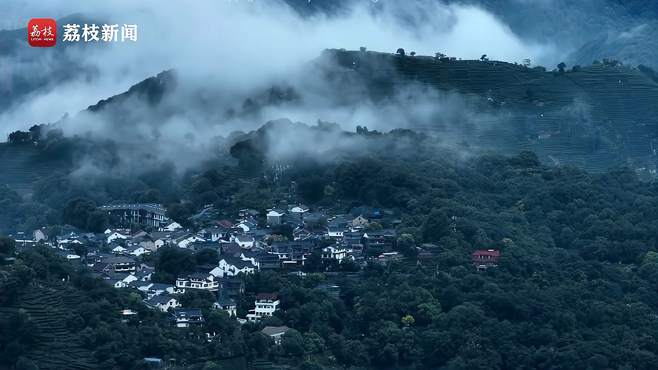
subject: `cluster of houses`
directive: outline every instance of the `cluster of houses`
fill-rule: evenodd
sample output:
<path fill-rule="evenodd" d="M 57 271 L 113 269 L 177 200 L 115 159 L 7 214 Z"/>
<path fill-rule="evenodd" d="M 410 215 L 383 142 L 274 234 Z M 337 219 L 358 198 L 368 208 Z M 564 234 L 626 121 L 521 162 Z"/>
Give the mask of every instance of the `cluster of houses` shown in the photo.
<path fill-rule="evenodd" d="M 66 230 L 50 241 L 44 229 L 35 230 L 31 236 L 23 235 L 16 240 L 19 245 L 42 243 L 48 244 L 68 259 L 85 264 L 98 276 L 117 289 L 133 289 L 142 295 L 147 306 L 171 314 L 176 326 L 187 327 L 204 324 L 202 313 L 198 308 L 182 307 L 179 296 L 189 290 L 206 290 L 217 296 L 213 308 L 226 311 L 229 315 L 238 318 L 237 302 L 245 289 L 241 275 L 250 274 L 260 270 L 284 270 L 299 271 L 315 253 L 322 261 L 340 264 L 347 261 L 364 264 L 367 259 L 385 264 L 402 258 L 395 250 L 397 238 L 395 228 L 399 222 L 392 211 L 359 206 L 346 214 L 335 214 L 320 210 L 313 212 L 307 206 L 281 204 L 261 212 L 249 209 L 240 210 L 233 220 L 219 218 L 219 212 L 212 206 L 207 206 L 189 219 L 195 227 L 190 229 L 168 219 L 162 206 L 155 204 L 114 204 L 100 207 L 110 215 L 118 228 L 107 229 L 103 234 L 82 233 L 76 230 Z M 155 270 L 148 262 L 147 256 L 166 246 L 198 251 L 209 248 L 218 252 L 217 263 L 197 267 L 196 270 L 177 276 L 173 284 L 156 283 L 151 280 Z M 277 293 L 260 293 L 256 297 L 252 307 L 241 321 L 256 322 L 273 315 L 280 307 Z M 472 262 L 479 271 L 496 266 L 501 253 L 496 250 L 477 250 L 472 255 Z M 278 336 L 282 335 L 283 328 L 269 328 Z M 121 228 L 129 223 L 132 228 Z"/>

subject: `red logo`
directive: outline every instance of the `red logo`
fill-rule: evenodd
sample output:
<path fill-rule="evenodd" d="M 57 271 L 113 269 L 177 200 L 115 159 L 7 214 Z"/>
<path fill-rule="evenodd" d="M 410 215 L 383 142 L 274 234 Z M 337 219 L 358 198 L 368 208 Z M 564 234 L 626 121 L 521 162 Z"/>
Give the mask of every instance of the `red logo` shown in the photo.
<path fill-rule="evenodd" d="M 56 45 L 57 35 L 57 29 L 56 20 L 49 18 L 33 18 L 28 22 L 27 35 L 29 45 L 33 47 L 52 47 Z"/>

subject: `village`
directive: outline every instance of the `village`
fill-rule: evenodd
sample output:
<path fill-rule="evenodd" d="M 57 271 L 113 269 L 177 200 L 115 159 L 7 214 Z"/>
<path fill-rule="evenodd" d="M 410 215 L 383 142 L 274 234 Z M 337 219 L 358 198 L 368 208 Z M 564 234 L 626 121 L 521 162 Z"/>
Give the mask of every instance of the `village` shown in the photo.
<path fill-rule="evenodd" d="M 202 307 L 185 307 L 180 297 L 188 291 L 208 291 L 216 298 L 211 309 L 224 311 L 240 323 L 258 323 L 280 311 L 278 292 L 258 292 L 243 316 L 239 315 L 238 303 L 245 292 L 244 276 L 260 271 L 275 271 L 304 277 L 310 264 L 316 264 L 315 269 L 328 273 L 357 273 L 369 263 L 384 265 L 411 260 L 397 249 L 399 237 L 395 227 L 401 222 L 394 211 L 363 206 L 354 208 L 347 214 L 334 214 L 321 209 L 313 210 L 302 204 L 288 205 L 284 203 L 265 210 L 241 209 L 232 220 L 221 218 L 214 206 L 208 205 L 189 218 L 191 227 L 187 228 L 167 217 L 165 208 L 158 204 L 138 204 L 116 203 L 99 207 L 113 220 L 114 225 L 99 235 L 68 228 L 59 235 L 50 238 L 45 228 L 14 235 L 17 248 L 28 248 L 39 244 L 48 246 L 77 266 L 90 269 L 94 275 L 115 288 L 129 290 L 139 294 L 147 307 L 169 314 L 171 325 L 179 328 L 204 327 L 204 317 Z M 197 266 L 195 270 L 176 276 L 173 284 L 153 280 L 156 268 L 152 257 L 163 248 L 178 248 L 197 253 L 206 250 L 216 254 L 218 261 Z M 492 249 L 475 250 L 470 257 L 474 269 L 482 271 L 498 265 L 501 251 Z M 425 261 L 431 261 L 437 247 L 434 243 L 415 246 L 413 263 L 421 264 Z M 283 335 L 289 328 L 285 326 L 264 326 L 261 332 L 272 338 L 274 344 L 279 344 Z M 325 283 L 322 288 L 336 296 L 341 287 Z M 126 310 L 122 315 L 129 316 L 136 313 Z"/>

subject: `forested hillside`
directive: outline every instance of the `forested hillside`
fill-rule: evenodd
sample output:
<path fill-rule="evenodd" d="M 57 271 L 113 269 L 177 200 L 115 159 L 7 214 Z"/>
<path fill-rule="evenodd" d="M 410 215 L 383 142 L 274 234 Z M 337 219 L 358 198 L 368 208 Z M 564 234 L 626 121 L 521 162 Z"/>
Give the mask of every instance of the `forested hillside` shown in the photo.
<path fill-rule="evenodd" d="M 496 155 L 462 158 L 438 147 L 432 138 L 406 131 L 383 134 L 361 128 L 359 133 L 339 133 L 340 140 L 353 140 L 357 145 L 350 155 L 293 161 L 277 178 L 270 176 L 268 132 L 254 132 L 235 144 L 233 154 L 241 159 L 239 166 L 215 167 L 186 179 L 179 195 L 182 203 L 169 204 L 170 215 L 183 223 L 190 211 L 211 201 L 228 214 L 245 207 L 265 208 L 290 193 L 290 181 L 297 182 L 297 198 L 313 206 L 325 206 L 344 211 L 358 204 L 392 209 L 401 214 L 399 251 L 408 258 L 384 267 L 371 263 L 361 272 L 330 277 L 310 261 L 306 267 L 307 277 L 268 272 L 246 277 L 247 294 L 279 291 L 282 308 L 268 324 L 295 327 L 281 347 L 269 347 L 258 340 L 259 326 L 243 326 L 239 336 L 225 326 L 222 332 L 231 344 L 230 351 L 202 343 L 161 341 L 167 331 L 155 317 L 136 327 L 117 323 L 110 329 L 101 324 L 121 308 L 130 307 L 130 300 L 92 281 L 71 276 L 69 283 L 43 281 L 51 276 L 54 281 L 69 275 L 67 264 L 35 251 L 19 255 L 19 262 L 3 272 L 4 289 L 13 289 L 13 294 L 3 293 L 3 313 L 21 307 L 27 324 L 39 327 L 40 309 L 29 305 L 71 308 L 80 293 L 65 293 L 67 283 L 85 287 L 94 301 L 109 303 L 95 320 L 80 312 L 75 326 L 86 338 L 76 362 L 81 369 L 92 361 L 109 361 L 121 368 L 135 368 L 127 359 L 155 356 L 183 358 L 200 363 L 239 356 L 311 369 L 326 367 L 485 369 L 493 368 L 580 369 L 628 368 L 651 369 L 658 367 L 658 301 L 654 292 L 658 279 L 658 246 L 656 242 L 658 219 L 658 187 L 640 181 L 634 172 L 622 168 L 594 175 L 572 167 L 546 167 L 530 151 L 509 157 Z M 9 326 L 13 319 L 3 322 L 11 330 L 23 330 L 25 336 L 11 335 L 2 343 L 3 359 L 40 361 L 39 351 L 54 350 L 55 343 L 44 342 L 38 350 L 32 347 L 32 331 Z M 477 272 L 470 259 L 471 251 L 485 248 L 501 250 L 500 266 Z M 330 135 L 330 127 L 311 128 L 280 122 L 268 125 L 266 130 L 293 128 Z M 336 299 L 314 289 L 328 279 L 342 288 Z M 415 256 L 422 242 L 435 245 L 430 259 Z M 51 328 L 59 328 L 64 317 L 53 316 Z M 120 329 L 121 337 L 105 337 L 104 329 L 116 333 Z M 41 286 L 45 293 L 36 298 L 33 287 Z M 57 199 L 59 190 L 51 187 L 48 194 Z M 53 335 L 43 328 L 43 335 Z"/>

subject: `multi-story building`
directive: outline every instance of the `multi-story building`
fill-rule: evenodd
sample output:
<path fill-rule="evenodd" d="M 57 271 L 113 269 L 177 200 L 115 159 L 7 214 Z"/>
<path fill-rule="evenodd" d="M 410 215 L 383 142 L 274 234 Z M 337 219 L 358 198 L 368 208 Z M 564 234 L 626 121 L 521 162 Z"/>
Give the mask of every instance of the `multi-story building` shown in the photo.
<path fill-rule="evenodd" d="M 105 270 L 109 272 L 122 273 L 126 272 L 131 273 L 135 272 L 138 269 L 136 261 L 133 258 L 121 256 L 113 256 L 101 260 L 103 263 L 107 264 Z"/>
<path fill-rule="evenodd" d="M 107 212 L 110 217 L 110 221 L 122 225 L 136 224 L 158 228 L 166 226 L 169 220 L 166 216 L 166 211 L 163 205 L 151 203 L 137 203 L 133 204 L 121 203 L 101 206 L 100 210 Z"/>
<path fill-rule="evenodd" d="M 255 305 L 254 309 L 249 310 L 250 314 L 247 314 L 247 320 L 254 322 L 258 321 L 264 317 L 271 317 L 277 310 L 280 303 L 277 293 L 261 293 L 256 296 Z"/>
<path fill-rule="evenodd" d="M 201 309 L 194 308 L 186 309 L 178 308 L 174 308 L 172 316 L 172 320 L 178 328 L 187 328 L 191 326 L 200 325 L 204 324 L 204 320 Z"/>
<path fill-rule="evenodd" d="M 485 270 L 490 267 L 497 267 L 500 256 L 500 250 L 488 249 L 486 250 L 477 250 L 472 253 L 472 261 L 473 263 L 479 271 Z"/>
<path fill-rule="evenodd" d="M 179 292 L 184 293 L 185 289 L 196 289 L 213 291 L 217 291 L 219 287 L 219 280 L 212 274 L 195 273 L 189 275 L 185 277 L 180 277 L 176 279 L 176 290 Z"/>
<path fill-rule="evenodd" d="M 340 261 L 346 258 L 350 258 L 353 259 L 351 255 L 352 250 L 344 246 L 338 245 L 333 246 L 329 246 L 322 249 L 322 253 L 321 255 L 322 259 L 334 259 Z"/>

